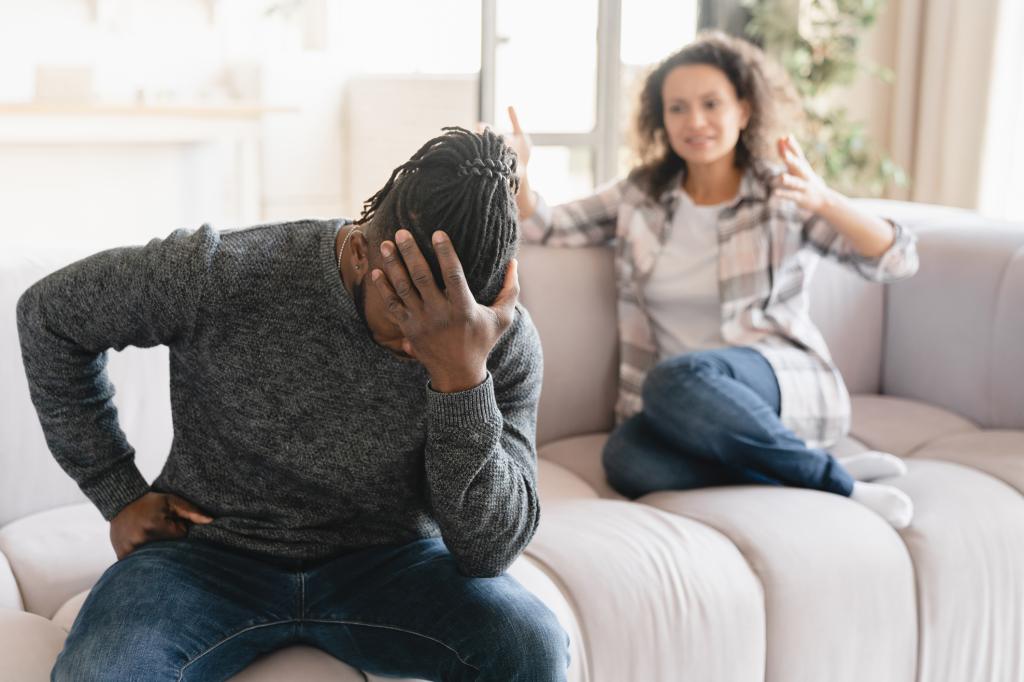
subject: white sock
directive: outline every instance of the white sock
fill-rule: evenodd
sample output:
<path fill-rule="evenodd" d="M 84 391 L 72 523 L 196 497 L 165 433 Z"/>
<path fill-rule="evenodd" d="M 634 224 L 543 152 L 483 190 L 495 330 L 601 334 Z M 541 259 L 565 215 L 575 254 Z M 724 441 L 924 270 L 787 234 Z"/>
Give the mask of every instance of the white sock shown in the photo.
<path fill-rule="evenodd" d="M 887 453 L 873 450 L 850 456 L 836 458 L 838 462 L 858 481 L 872 481 L 877 479 L 901 476 L 907 474 L 907 466 L 900 457 Z"/>
<path fill-rule="evenodd" d="M 905 528 L 910 525 L 914 512 L 913 503 L 909 496 L 901 490 L 893 486 L 856 481 L 850 498 L 876 512 L 897 529 Z"/>

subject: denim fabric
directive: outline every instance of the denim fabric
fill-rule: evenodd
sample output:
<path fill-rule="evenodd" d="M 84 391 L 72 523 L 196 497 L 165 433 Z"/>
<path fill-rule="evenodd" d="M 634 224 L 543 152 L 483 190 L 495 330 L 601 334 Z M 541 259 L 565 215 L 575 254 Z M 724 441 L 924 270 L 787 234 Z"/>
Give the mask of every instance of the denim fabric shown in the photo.
<path fill-rule="evenodd" d="M 658 490 L 678 490 L 723 485 L 764 484 L 810 488 L 850 496 L 854 480 L 830 454 L 820 449 L 810 448 L 780 422 L 780 388 L 769 362 L 753 348 L 732 347 L 681 355 L 662 361 L 647 375 L 643 387 L 643 410 L 621 424 L 612 434 L 604 448 L 603 461 L 610 485 L 623 494 L 634 498 Z"/>
<path fill-rule="evenodd" d="M 321 649 L 353 666 L 374 674 L 435 680 L 564 681 L 568 664 L 568 638 L 549 609 L 509 575 L 476 579 L 461 574 L 440 539 L 426 539 L 403 545 L 364 550 L 316 563 L 294 560 L 277 564 L 205 541 L 186 539 L 148 543 L 108 569 L 91 591 L 72 628 L 52 673 L 52 680 L 103 681 L 225 680 L 261 655 L 291 644 L 307 644 Z"/>

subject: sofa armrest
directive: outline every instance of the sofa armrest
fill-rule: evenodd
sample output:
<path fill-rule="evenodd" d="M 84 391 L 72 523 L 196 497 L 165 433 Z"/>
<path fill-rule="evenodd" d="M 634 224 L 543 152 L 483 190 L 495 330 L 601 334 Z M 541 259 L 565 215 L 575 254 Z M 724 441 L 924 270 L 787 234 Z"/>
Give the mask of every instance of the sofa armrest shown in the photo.
<path fill-rule="evenodd" d="M 5 555 L 18 582 L 25 610 L 50 619 L 67 600 L 93 585 L 107 567 L 117 560 L 109 539 L 108 524 L 90 503 L 67 506 L 36 513 L 13 522 L 0 529 L 0 551 Z"/>
<path fill-rule="evenodd" d="M 1024 334 L 1024 225 L 997 224 L 972 213 L 976 222 L 969 224 L 956 212 L 957 221 L 946 227 L 938 216 L 930 215 L 928 224 L 912 225 L 919 237 L 920 271 L 911 279 L 891 285 L 887 293 L 882 388 L 884 394 L 924 401 L 953 411 L 968 418 L 984 428 L 1024 428 L 1024 355 L 1021 351 Z"/>

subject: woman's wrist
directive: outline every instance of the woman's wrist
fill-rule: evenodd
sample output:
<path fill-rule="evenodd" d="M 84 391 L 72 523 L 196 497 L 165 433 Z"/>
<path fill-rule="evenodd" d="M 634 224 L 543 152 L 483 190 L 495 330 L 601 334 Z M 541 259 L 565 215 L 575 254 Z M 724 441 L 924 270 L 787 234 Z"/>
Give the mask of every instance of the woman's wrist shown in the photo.
<path fill-rule="evenodd" d="M 856 252 L 866 258 L 878 258 L 894 244 L 895 230 L 890 223 L 859 208 L 846 196 L 827 187 L 823 193 L 822 206 L 815 213 L 832 225 L 838 232 L 848 239 Z"/>

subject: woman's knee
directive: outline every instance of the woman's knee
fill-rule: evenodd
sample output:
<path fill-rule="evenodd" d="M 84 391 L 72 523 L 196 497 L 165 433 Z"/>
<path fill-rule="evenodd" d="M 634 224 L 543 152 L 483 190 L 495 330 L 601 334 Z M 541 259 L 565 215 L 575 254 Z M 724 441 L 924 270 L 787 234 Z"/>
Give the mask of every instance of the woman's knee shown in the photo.
<path fill-rule="evenodd" d="M 653 434 L 643 415 L 636 415 L 624 422 L 612 432 L 605 444 L 602 455 L 603 465 L 608 483 L 619 493 L 630 498 L 635 498 L 663 488 L 665 484 L 663 473 L 659 465 L 664 459 L 663 454 L 657 450 Z"/>
<path fill-rule="evenodd" d="M 660 362 L 647 373 L 642 388 L 642 395 L 645 406 L 649 404 L 657 406 L 671 401 L 676 402 L 689 398 L 698 397 L 703 390 L 707 380 L 721 371 L 712 352 L 696 352 L 672 357 Z"/>

